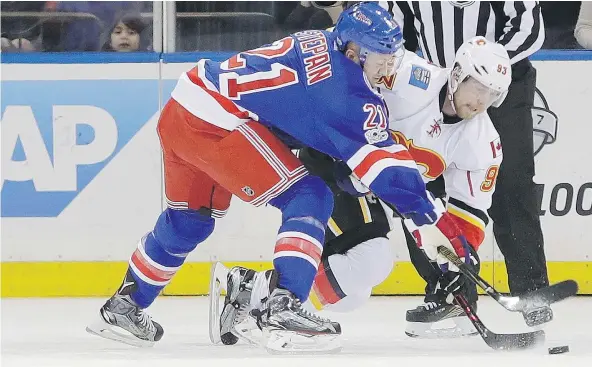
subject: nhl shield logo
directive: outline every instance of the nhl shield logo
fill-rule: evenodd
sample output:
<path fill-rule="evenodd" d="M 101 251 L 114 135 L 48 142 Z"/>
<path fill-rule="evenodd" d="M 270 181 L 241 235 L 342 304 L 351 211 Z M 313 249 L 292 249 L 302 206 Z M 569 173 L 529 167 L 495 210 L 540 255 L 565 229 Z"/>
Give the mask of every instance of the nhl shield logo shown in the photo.
<path fill-rule="evenodd" d="M 242 189 L 243 192 L 250 197 L 253 197 L 255 194 L 254 190 L 250 187 L 248 186 L 244 186 Z"/>
<path fill-rule="evenodd" d="M 554 143 L 557 137 L 558 119 L 557 115 L 549 109 L 549 106 L 545 98 L 538 88 L 535 91 L 534 105 L 532 109 L 533 123 L 533 135 L 534 155 L 538 154 L 543 148 L 546 145 Z"/>
<path fill-rule="evenodd" d="M 449 3 L 455 7 L 460 8 L 464 8 L 472 5 L 476 2 L 474 1 L 449 1 Z"/>

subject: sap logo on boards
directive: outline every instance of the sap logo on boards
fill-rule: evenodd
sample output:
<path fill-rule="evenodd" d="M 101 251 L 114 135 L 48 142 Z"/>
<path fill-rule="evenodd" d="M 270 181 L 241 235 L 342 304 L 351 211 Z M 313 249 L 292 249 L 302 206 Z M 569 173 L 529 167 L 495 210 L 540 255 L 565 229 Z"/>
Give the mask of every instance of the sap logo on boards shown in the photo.
<path fill-rule="evenodd" d="M 156 80 L 129 80 L 29 81 L 3 81 L 0 120 L 2 143 L 1 217 L 57 217 L 133 137 L 158 109 L 158 90 Z"/>

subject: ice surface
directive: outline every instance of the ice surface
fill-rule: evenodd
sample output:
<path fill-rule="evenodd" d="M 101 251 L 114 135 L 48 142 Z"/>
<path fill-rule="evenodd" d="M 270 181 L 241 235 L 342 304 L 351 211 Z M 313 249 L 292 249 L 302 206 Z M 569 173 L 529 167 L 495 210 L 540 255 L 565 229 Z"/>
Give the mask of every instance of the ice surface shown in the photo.
<path fill-rule="evenodd" d="M 555 305 L 555 320 L 546 326 L 547 338 L 545 345 L 528 351 L 500 352 L 489 349 L 479 337 L 451 340 L 424 340 L 408 338 L 403 334 L 405 311 L 421 302 L 419 297 L 374 297 L 362 309 L 348 314 L 324 313 L 343 324 L 343 350 L 340 354 L 325 356 L 274 356 L 261 349 L 246 345 L 214 346 L 209 343 L 207 324 L 207 297 L 160 297 L 149 310 L 154 319 L 162 323 L 165 331 L 163 339 L 152 348 L 141 349 L 102 339 L 85 332 L 85 327 L 96 315 L 104 300 L 96 298 L 74 299 L 68 298 L 46 299 L 1 299 L 1 349 L 2 367 L 23 366 L 69 366 L 98 367 L 110 366 L 175 367 L 220 367 L 224 366 L 243 367 L 334 366 L 347 367 L 386 366 L 393 367 L 440 366 L 499 367 L 592 366 L 592 297 L 577 297 Z M 479 313 L 486 325 L 495 332 L 518 332 L 527 330 L 521 315 L 508 312 L 483 295 L 479 304 Z M 569 344 L 571 352 L 559 355 L 547 355 L 547 347 Z"/>

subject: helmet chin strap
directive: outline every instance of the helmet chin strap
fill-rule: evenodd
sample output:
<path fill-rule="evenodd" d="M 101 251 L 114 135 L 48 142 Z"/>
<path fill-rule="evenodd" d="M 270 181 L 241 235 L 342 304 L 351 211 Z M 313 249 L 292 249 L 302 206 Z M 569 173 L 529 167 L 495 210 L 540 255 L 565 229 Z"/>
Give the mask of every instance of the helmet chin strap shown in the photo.
<path fill-rule="evenodd" d="M 452 87 L 450 81 L 449 81 L 447 89 L 447 97 L 449 100 L 451 104 L 451 107 L 453 111 L 455 114 L 456 116 L 457 112 L 455 107 L 454 98 L 454 92 L 455 92 Z M 453 88 L 457 90 L 458 84 L 456 88 Z"/>

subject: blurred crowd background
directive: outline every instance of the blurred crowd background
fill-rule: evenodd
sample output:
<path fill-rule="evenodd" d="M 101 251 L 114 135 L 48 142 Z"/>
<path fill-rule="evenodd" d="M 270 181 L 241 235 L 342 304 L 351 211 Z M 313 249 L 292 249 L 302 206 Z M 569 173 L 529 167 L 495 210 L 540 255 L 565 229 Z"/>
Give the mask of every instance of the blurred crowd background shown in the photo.
<path fill-rule="evenodd" d="M 308 29 L 324 29 L 332 26 L 342 10 L 342 2 L 280 1 L 177 1 L 170 5 L 172 10 L 165 16 L 155 11 L 153 1 L 2 1 L 0 5 L 1 25 L 1 52 L 51 52 L 96 51 L 127 52 L 153 50 L 154 26 L 162 27 L 159 16 L 174 22 L 174 51 L 239 51 L 260 46 L 299 30 Z M 546 39 L 542 49 L 592 49 L 592 1 L 540 1 L 546 29 Z"/>

